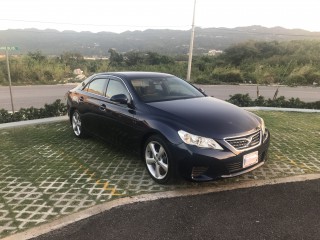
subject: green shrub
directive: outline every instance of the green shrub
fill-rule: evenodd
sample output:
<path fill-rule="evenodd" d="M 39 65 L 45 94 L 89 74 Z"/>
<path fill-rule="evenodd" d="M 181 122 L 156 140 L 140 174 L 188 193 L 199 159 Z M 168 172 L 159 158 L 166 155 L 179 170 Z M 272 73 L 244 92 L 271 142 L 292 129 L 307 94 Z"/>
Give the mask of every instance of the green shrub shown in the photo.
<path fill-rule="evenodd" d="M 290 75 L 289 75 L 285 82 L 288 86 L 292 86 L 305 85 L 307 84 L 307 78 L 306 80 L 305 76 L 298 74 L 292 74 Z"/>
<path fill-rule="evenodd" d="M 12 117 L 12 113 L 11 115 L 7 110 L 1 109 L 0 110 L 0 123 L 1 123 L 11 122 L 12 120 L 11 121 Z"/>
<path fill-rule="evenodd" d="M 320 109 L 320 101 L 313 102 L 309 102 L 307 103 L 302 101 L 298 98 L 291 98 L 287 101 L 284 96 L 281 96 L 275 99 L 274 100 L 269 98 L 270 99 L 265 100 L 264 96 L 259 96 L 257 99 L 253 100 L 250 98 L 249 94 L 234 94 L 236 95 L 231 95 L 229 99 L 227 101 L 240 107 L 258 106 L 265 107 L 273 107 L 288 108 L 292 108 L 313 109 Z"/>
<path fill-rule="evenodd" d="M 305 103 L 306 108 L 311 109 L 320 109 L 320 101 L 315 101 L 317 102 L 311 102 Z"/>
<path fill-rule="evenodd" d="M 235 68 L 215 68 L 212 72 L 210 78 L 214 80 L 215 81 L 229 83 L 242 83 L 244 82 L 243 77 L 240 70 Z"/>
<path fill-rule="evenodd" d="M 0 110 L 0 123 L 4 123 L 20 121 L 36 119 L 44 118 L 49 117 L 63 116 L 67 113 L 67 109 L 65 104 L 61 102 L 60 98 L 53 103 L 51 104 L 45 104 L 44 108 L 36 108 L 32 107 L 28 108 L 22 108 L 18 111 L 13 113 L 9 113 L 7 110 L 1 109 Z"/>
<path fill-rule="evenodd" d="M 250 94 L 234 94 L 236 95 L 231 95 L 228 101 L 229 102 L 236 105 L 240 107 L 246 107 L 251 106 L 253 101 L 252 100 L 249 95 Z"/>

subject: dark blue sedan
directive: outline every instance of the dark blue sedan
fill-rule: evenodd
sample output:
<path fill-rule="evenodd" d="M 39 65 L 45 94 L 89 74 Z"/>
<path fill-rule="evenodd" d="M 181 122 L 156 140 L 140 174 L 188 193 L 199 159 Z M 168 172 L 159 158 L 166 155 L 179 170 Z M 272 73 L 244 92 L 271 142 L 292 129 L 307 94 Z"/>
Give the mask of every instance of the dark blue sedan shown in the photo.
<path fill-rule="evenodd" d="M 112 72 L 96 74 L 90 77 L 77 87 L 69 91 L 67 103 L 70 120 L 75 135 L 80 138 L 89 135 L 95 135 L 116 142 L 125 148 L 132 147 L 140 151 L 149 174 L 155 181 L 162 184 L 172 180 L 179 174 L 189 179 L 200 181 L 236 176 L 254 170 L 265 163 L 270 139 L 270 135 L 265 126 L 263 119 L 232 104 L 205 95 L 202 91 L 183 80 L 169 74 L 144 72 Z"/>

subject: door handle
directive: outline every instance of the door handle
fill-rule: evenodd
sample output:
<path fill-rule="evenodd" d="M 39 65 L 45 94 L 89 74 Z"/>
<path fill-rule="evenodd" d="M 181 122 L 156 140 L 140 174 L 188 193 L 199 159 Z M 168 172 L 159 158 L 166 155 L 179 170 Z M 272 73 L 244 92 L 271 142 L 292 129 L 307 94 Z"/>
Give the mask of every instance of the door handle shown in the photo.
<path fill-rule="evenodd" d="M 99 109 L 102 111 L 105 111 L 106 110 L 106 106 L 107 105 L 104 104 L 100 105 Z"/>

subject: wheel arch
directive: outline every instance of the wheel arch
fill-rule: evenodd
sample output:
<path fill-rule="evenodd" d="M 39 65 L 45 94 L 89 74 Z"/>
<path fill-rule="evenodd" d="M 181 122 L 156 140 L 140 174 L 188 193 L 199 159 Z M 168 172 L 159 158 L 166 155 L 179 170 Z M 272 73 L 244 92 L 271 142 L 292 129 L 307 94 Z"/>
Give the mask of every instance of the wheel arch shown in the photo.
<path fill-rule="evenodd" d="M 74 112 L 76 109 L 75 107 L 71 107 L 69 110 L 69 120 L 71 124 L 72 122 L 72 116 Z"/>
<path fill-rule="evenodd" d="M 161 137 L 166 142 L 168 146 L 178 144 L 182 142 L 176 130 L 165 124 L 157 122 L 148 132 L 147 132 L 141 137 L 140 146 L 140 154 L 143 159 L 144 153 L 144 147 L 147 140 L 149 138 L 152 136 L 157 135 Z"/>
<path fill-rule="evenodd" d="M 142 136 L 140 143 L 140 156 L 143 161 L 144 159 L 144 147 L 147 140 L 152 136 L 158 135 L 160 136 L 167 141 L 169 140 L 163 135 L 163 134 L 158 131 L 154 130 L 153 130 L 149 132 L 148 132 Z"/>

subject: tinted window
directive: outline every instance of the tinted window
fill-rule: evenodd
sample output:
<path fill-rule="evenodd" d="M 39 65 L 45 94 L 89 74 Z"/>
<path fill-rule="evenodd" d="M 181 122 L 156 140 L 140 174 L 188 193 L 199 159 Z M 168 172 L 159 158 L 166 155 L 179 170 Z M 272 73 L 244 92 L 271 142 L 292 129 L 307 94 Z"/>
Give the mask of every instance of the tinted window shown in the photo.
<path fill-rule="evenodd" d="M 104 96 L 104 94 L 106 86 L 107 79 L 96 79 L 89 83 L 85 89 L 85 91 L 95 94 L 99 95 Z"/>
<path fill-rule="evenodd" d="M 121 94 L 125 94 L 128 98 L 129 100 L 129 95 L 126 88 L 123 84 L 122 82 L 115 80 L 110 80 L 107 89 L 106 95 L 109 99 L 110 98 L 115 95 Z"/>
<path fill-rule="evenodd" d="M 199 97 L 203 97 L 204 96 L 201 92 L 191 85 L 183 80 L 176 77 L 170 77 L 166 78 L 150 78 L 136 79 L 130 80 L 136 92 L 139 96 L 144 102 L 163 101 L 179 99 Z"/>

